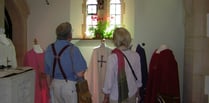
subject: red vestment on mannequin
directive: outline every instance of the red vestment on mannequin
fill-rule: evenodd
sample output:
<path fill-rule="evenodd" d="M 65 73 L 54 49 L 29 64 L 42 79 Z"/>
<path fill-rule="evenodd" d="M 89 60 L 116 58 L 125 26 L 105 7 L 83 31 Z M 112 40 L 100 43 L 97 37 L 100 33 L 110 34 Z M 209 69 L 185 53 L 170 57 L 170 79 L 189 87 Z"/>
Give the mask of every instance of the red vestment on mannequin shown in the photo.
<path fill-rule="evenodd" d="M 35 86 L 35 99 L 34 97 L 35 102 L 33 103 L 49 103 L 49 89 L 47 84 L 46 75 L 44 75 L 44 53 L 37 53 L 33 50 L 35 49 L 32 49 L 25 54 L 24 65 L 27 66 L 33 67 L 33 69 L 34 69 L 36 73 Z"/>
<path fill-rule="evenodd" d="M 178 74 L 178 66 L 174 56 L 171 50 L 170 49 L 166 49 L 158 53 L 154 52 L 151 59 L 149 67 L 149 73 L 147 86 L 146 90 L 145 103 L 156 103 L 157 99 L 157 95 L 161 94 L 163 95 L 175 97 L 181 98 L 180 97 L 179 81 Z M 180 103 L 180 99 L 179 98 L 179 103 Z"/>

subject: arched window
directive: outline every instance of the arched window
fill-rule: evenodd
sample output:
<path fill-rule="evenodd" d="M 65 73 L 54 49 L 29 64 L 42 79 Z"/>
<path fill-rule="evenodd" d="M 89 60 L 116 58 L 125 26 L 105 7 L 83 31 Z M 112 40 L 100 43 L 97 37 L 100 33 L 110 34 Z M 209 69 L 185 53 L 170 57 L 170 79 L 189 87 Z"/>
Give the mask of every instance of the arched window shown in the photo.
<path fill-rule="evenodd" d="M 84 24 L 86 25 L 85 29 L 85 33 L 84 33 L 86 38 L 111 38 L 112 36 L 112 32 L 115 27 L 122 26 L 122 3 L 124 2 L 120 2 L 123 0 L 84 0 L 86 1 L 85 5 L 86 3 L 86 14 L 84 17 L 85 22 Z"/>
<path fill-rule="evenodd" d="M 110 3 L 110 25 L 117 26 L 121 26 L 121 4 L 120 0 L 111 0 Z"/>
<path fill-rule="evenodd" d="M 86 36 L 84 37 L 92 37 L 91 33 L 89 32 L 89 28 L 94 27 L 96 27 L 97 23 L 97 3 L 98 5 L 97 0 L 87 0 L 86 5 L 86 9 L 87 7 L 86 12 L 86 34 L 85 32 Z"/>

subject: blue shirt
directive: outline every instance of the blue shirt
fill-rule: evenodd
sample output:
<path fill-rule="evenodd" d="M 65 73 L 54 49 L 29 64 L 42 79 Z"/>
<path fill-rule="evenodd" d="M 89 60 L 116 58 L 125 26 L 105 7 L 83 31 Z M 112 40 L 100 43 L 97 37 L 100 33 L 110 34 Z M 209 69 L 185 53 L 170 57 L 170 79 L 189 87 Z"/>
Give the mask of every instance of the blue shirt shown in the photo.
<path fill-rule="evenodd" d="M 65 45 L 70 45 L 67 49 L 66 48 L 60 57 L 60 61 L 65 74 L 68 80 L 75 81 L 79 78 L 76 75 L 76 73 L 83 71 L 85 71 L 87 69 L 87 65 L 85 60 L 80 51 L 79 48 L 74 45 L 68 41 L 66 40 L 56 40 L 56 43 L 55 41 L 54 45 L 57 55 Z M 53 67 L 54 55 L 52 50 L 52 46 L 50 45 L 49 45 L 46 50 L 45 53 L 45 73 L 51 76 L 52 78 L 53 71 Z M 64 79 L 64 78 L 59 67 L 58 63 L 57 61 L 54 74 L 54 78 L 57 79 Z M 72 52 L 72 56 L 71 53 L 71 51 Z M 73 62 L 73 66 L 72 64 Z M 72 48 L 72 51 L 71 50 Z M 71 58 L 72 57 L 72 60 Z"/>

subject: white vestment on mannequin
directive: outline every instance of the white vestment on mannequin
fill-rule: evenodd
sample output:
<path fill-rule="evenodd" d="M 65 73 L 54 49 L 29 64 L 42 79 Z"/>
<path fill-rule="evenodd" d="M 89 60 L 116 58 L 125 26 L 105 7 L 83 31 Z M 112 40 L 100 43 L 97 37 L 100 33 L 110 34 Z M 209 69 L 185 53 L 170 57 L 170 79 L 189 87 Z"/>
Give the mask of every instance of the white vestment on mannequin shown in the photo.
<path fill-rule="evenodd" d="M 13 68 L 16 68 L 17 67 L 16 54 L 15 48 L 11 40 L 7 38 L 5 34 L 0 33 L 0 65 L 6 66 L 10 66 L 9 65 Z"/>
<path fill-rule="evenodd" d="M 107 58 L 110 54 L 112 50 L 103 43 L 98 47 L 94 48 L 91 59 L 87 72 L 86 72 L 85 76 L 88 81 L 90 91 L 92 95 L 92 98 L 93 102 L 91 103 L 102 103 L 103 99 L 104 99 L 104 95 L 102 91 L 103 85 L 104 80 L 106 71 L 106 62 Z"/>

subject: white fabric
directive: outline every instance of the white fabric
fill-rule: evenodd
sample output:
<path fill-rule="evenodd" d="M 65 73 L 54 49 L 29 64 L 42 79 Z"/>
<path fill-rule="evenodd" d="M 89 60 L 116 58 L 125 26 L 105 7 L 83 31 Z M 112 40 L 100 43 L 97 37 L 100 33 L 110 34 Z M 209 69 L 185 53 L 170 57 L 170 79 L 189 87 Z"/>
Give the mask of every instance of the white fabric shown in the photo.
<path fill-rule="evenodd" d="M 65 80 L 56 79 L 53 79 L 52 81 L 51 88 L 53 92 L 52 92 L 54 97 L 54 101 L 52 102 L 57 103 L 77 103 L 77 94 L 75 84 L 77 83 L 74 81 L 69 81 L 68 79 L 67 83 Z"/>
<path fill-rule="evenodd" d="M 157 49 L 156 53 L 160 53 L 162 51 L 166 49 L 168 49 L 167 45 L 163 44 Z"/>
<path fill-rule="evenodd" d="M 126 56 L 131 64 L 132 67 L 134 71 L 136 76 L 137 76 L 137 82 L 135 79 L 131 70 L 131 69 L 128 64 L 126 60 L 125 61 L 125 69 L 127 81 L 129 93 L 128 92 L 129 97 L 130 97 L 134 96 L 137 91 L 138 88 L 142 86 L 141 68 L 140 59 L 139 54 L 135 52 L 130 50 L 125 50 L 127 51 L 123 51 L 123 52 Z M 107 70 L 105 78 L 104 86 L 103 90 L 105 94 L 110 94 L 110 99 L 113 100 L 118 100 L 118 81 L 117 77 L 118 69 L 118 61 L 117 56 L 116 54 L 112 54 L 108 57 L 107 64 Z"/>
<path fill-rule="evenodd" d="M 5 29 L 4 28 L 0 28 L 0 42 L 6 45 L 9 45 L 9 40 L 5 37 L 7 36 L 3 33 L 5 33 Z"/>
<path fill-rule="evenodd" d="M 7 38 L 1 38 L 0 41 L 0 65 L 4 65 L 5 66 L 10 65 L 13 67 L 11 68 L 16 68 L 17 66 L 16 53 L 15 48 L 11 40 Z M 4 37 L 2 36 L 4 35 L 0 34 L 1 37 Z"/>
<path fill-rule="evenodd" d="M 125 100 L 120 103 L 138 103 L 136 100 L 136 96 L 135 95 L 131 97 L 126 100 Z M 110 98 L 110 103 L 118 103 L 118 101 L 116 100 L 111 100 Z"/>
<path fill-rule="evenodd" d="M 35 52 L 39 54 L 39 53 L 43 53 L 44 52 L 40 45 L 36 44 L 34 46 L 33 44 L 33 49 Z"/>
<path fill-rule="evenodd" d="M 88 81 L 90 91 L 92 95 L 92 98 L 93 102 L 91 103 L 102 103 L 103 99 L 104 99 L 104 95 L 102 91 L 102 89 L 106 71 L 106 63 L 102 62 L 97 62 L 102 60 L 101 59 L 103 60 L 101 61 L 106 61 L 107 63 L 107 58 L 110 54 L 111 53 L 111 49 L 109 47 L 105 46 L 106 45 L 102 43 L 99 47 L 94 48 L 89 66 L 86 73 L 85 72 L 85 76 Z M 102 59 L 101 55 L 102 57 L 103 55 L 103 59 Z"/>
<path fill-rule="evenodd" d="M 8 39 L 7 39 L 5 34 L 0 34 L 0 42 L 5 45 L 9 45 L 10 43 Z"/>

